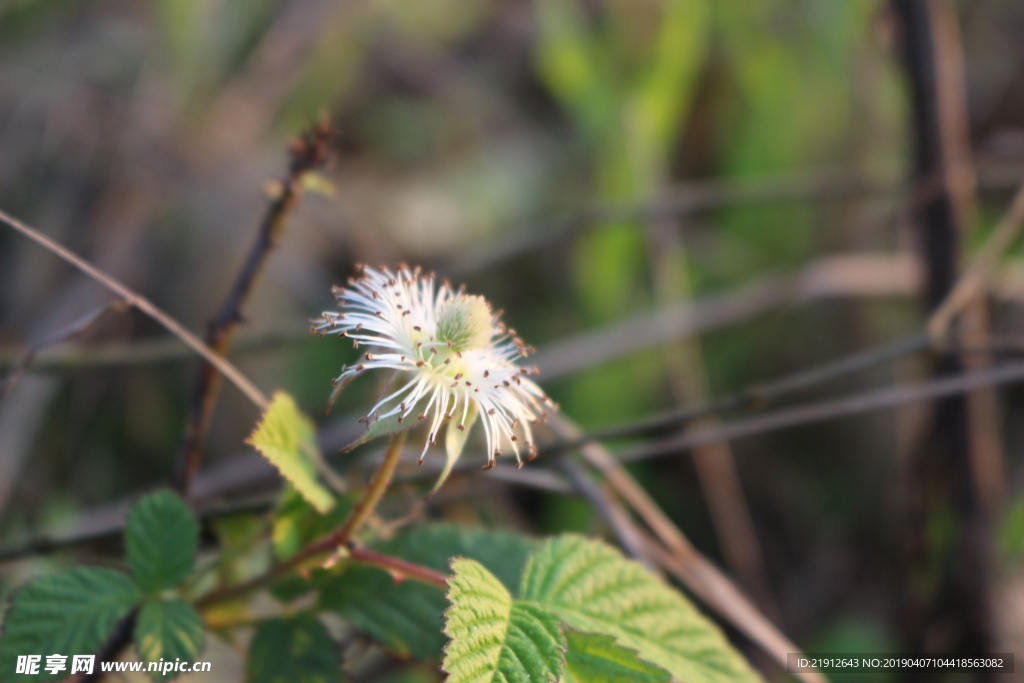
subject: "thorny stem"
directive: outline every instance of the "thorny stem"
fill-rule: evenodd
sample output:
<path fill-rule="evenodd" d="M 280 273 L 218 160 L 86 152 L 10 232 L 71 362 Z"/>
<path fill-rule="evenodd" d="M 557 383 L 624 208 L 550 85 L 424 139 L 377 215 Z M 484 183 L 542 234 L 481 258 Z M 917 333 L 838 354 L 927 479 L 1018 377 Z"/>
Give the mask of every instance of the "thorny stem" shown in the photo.
<path fill-rule="evenodd" d="M 300 183 L 303 175 L 323 165 L 327 160 L 332 128 L 326 116 L 311 132 L 293 143 L 290 150 L 292 159 L 287 175 L 281 183 L 279 192 L 267 208 L 255 241 L 234 285 L 208 329 L 206 342 L 222 356 L 230 349 L 235 332 L 243 319 L 242 308 L 248 299 L 270 253 L 285 228 L 288 216 L 301 195 Z M 198 470 L 202 457 L 202 447 L 208 432 L 219 391 L 221 376 L 216 367 L 204 363 L 199 370 L 182 445 L 175 467 L 173 478 L 174 488 L 186 495 L 192 479 Z"/>
<path fill-rule="evenodd" d="M 198 601 L 197 607 L 202 608 L 245 596 L 269 585 L 279 578 L 313 561 L 349 545 L 354 535 L 371 515 L 390 484 L 400 458 L 406 435 L 404 431 L 392 436 L 382 461 L 365 494 L 342 525 L 328 535 L 309 545 L 287 560 L 272 567 L 264 573 L 236 586 L 212 592 Z M 362 549 L 349 547 L 347 558 L 360 563 L 365 558 L 373 558 L 369 563 L 421 581 L 430 578 L 425 582 L 443 586 L 445 580 L 442 574 L 431 575 L 431 570 Z"/>
<path fill-rule="evenodd" d="M 357 548 L 351 548 L 347 559 L 360 564 L 376 567 L 387 571 L 396 577 L 412 579 L 433 586 L 442 590 L 448 590 L 448 580 L 445 575 L 430 568 L 408 562 L 402 559 L 375 552 L 369 549 Z"/>

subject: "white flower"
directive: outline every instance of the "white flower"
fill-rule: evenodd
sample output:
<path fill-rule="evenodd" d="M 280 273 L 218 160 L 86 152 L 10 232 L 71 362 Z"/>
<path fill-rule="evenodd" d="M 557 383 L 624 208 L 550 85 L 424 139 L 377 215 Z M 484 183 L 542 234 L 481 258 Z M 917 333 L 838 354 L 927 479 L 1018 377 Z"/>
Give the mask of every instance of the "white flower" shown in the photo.
<path fill-rule="evenodd" d="M 536 454 L 530 423 L 545 419 L 550 400 L 530 378 L 537 370 L 517 366 L 515 361 L 533 351 L 502 323 L 484 298 L 453 289 L 446 279 L 437 287 L 435 274 L 426 275 L 403 264 L 394 273 L 385 267 L 358 266 L 360 277 L 350 279 L 347 287 L 332 290 L 343 311 L 326 313 L 312 322 L 312 331 L 322 334 L 337 334 L 352 339 L 355 346 L 371 348 L 355 367 L 346 367 L 335 381 L 335 394 L 353 378 L 373 369 L 397 371 L 383 397 L 362 420 L 368 425 L 387 417 L 403 422 L 407 418 L 429 421 L 430 426 L 420 463 L 428 447 L 435 443 L 444 418 L 455 420 L 449 428 L 468 429 L 478 413 L 485 429 L 489 470 L 504 444 L 510 445 L 521 467 L 520 447 L 531 460 Z"/>

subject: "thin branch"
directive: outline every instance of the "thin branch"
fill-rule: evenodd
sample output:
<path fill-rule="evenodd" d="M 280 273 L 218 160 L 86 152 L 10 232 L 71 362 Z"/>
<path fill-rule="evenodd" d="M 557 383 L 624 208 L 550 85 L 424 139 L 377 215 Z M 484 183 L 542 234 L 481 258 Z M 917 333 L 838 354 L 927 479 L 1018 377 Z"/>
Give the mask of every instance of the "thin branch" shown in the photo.
<path fill-rule="evenodd" d="M 744 586 L 755 595 L 761 607 L 776 614 L 778 610 L 776 599 L 766 577 L 763 553 L 739 475 L 731 445 L 725 441 L 695 447 L 692 457 L 713 525 L 728 565 Z M 688 252 L 679 230 L 678 220 L 656 220 L 648 223 L 645 233 L 652 276 L 652 294 L 658 303 L 674 300 L 688 302 L 693 296 Z M 712 397 L 701 337 L 693 336 L 668 345 L 662 349 L 669 386 L 675 399 L 673 408 L 707 402 Z M 709 416 L 695 421 L 695 427 L 718 427 L 718 416 Z"/>
<path fill-rule="evenodd" d="M 198 607 L 207 607 L 213 604 L 246 596 L 271 584 L 278 579 L 314 561 L 349 545 L 354 535 L 374 510 L 390 483 L 400 458 L 406 435 L 404 431 L 392 435 L 383 461 L 363 497 L 343 524 L 336 530 L 307 546 L 286 561 L 273 566 L 264 573 L 238 585 L 215 591 L 200 599 Z"/>
<path fill-rule="evenodd" d="M 565 452 L 590 442 L 662 434 L 677 429 L 702 416 L 727 412 L 735 409 L 764 407 L 769 403 L 831 381 L 910 354 L 928 350 L 931 342 L 926 332 L 919 332 L 767 383 L 755 385 L 704 405 L 669 413 L 628 424 L 561 439 L 541 446 L 540 451 L 547 456 Z M 207 482 L 212 476 L 212 483 L 204 488 L 203 497 L 216 498 L 232 490 L 227 482 L 240 482 L 247 486 L 276 475 L 264 459 L 254 454 L 243 460 L 236 458 L 201 474 Z M 520 485 L 558 493 L 569 493 L 573 486 L 551 471 L 534 467 L 520 470 L 499 465 L 489 476 Z M 37 544 L 38 552 L 50 552 L 89 543 L 96 534 L 118 534 L 120 526 L 113 526 L 107 529 L 93 530 L 63 539 L 41 538 Z M 348 420 L 343 419 L 320 427 L 321 446 L 327 452 L 349 443 L 359 430 L 348 429 Z M 436 476 L 438 469 L 428 464 L 398 478 L 404 481 Z M 0 560 L 31 553 L 31 548 L 23 546 L 5 551 L 0 548 Z M 476 468 L 464 459 L 457 467 L 457 471 Z M 87 519 L 91 516 L 110 517 L 109 512 L 84 514 Z M 1004 342 L 1011 351 L 1021 347 L 1009 340 Z"/>
<path fill-rule="evenodd" d="M 197 358 L 193 351 L 185 347 L 174 337 L 168 336 L 163 338 L 145 339 L 129 342 L 110 342 L 84 346 L 72 345 L 68 347 L 39 353 L 31 360 L 31 371 L 36 372 L 52 372 L 131 367 L 174 362 L 191 361 Z M 278 329 L 240 339 L 233 345 L 232 355 L 250 354 L 272 350 L 307 340 L 310 336 L 303 325 L 295 326 L 282 326 Z M 0 370 L 13 368 L 21 362 L 23 350 L 5 346 L 0 348 Z"/>
<path fill-rule="evenodd" d="M 19 544 L 0 549 L 0 563 L 17 560 L 24 557 L 49 554 L 120 539 L 124 529 L 123 519 L 128 507 L 128 500 L 96 510 L 86 511 L 81 516 L 85 529 L 63 536 L 39 535 Z M 488 472 L 487 479 L 560 495 L 573 495 L 576 491 L 573 485 L 557 473 L 544 467 L 518 468 L 507 465 L 499 465 Z M 204 523 L 236 514 L 251 514 L 263 512 L 272 508 L 276 497 L 260 498 L 225 504 L 219 503 L 197 511 L 197 516 Z M 397 474 L 395 478 L 397 482 L 414 481 L 436 477 L 441 468 L 427 465 L 411 469 L 408 475 Z M 252 455 L 249 462 L 261 465 L 266 473 L 265 481 L 279 481 L 280 476 L 261 456 Z M 479 472 L 479 467 L 465 458 L 455 467 L 455 472 Z M 220 488 L 203 495 L 207 498 L 218 498 L 234 489 Z M 263 478 L 258 480 L 247 478 L 242 483 L 246 489 L 265 483 Z M 225 468 L 234 471 L 245 468 L 236 458 L 229 461 Z M 89 523 L 90 518 L 106 520 L 113 516 L 118 522 Z M 132 495 L 129 500 L 136 500 L 138 495 Z"/>
<path fill-rule="evenodd" d="M 547 455 L 568 451 L 594 441 L 653 434 L 686 424 L 690 417 L 747 406 L 762 405 L 766 402 L 915 351 L 927 349 L 927 344 L 919 345 L 918 340 L 927 341 L 927 334 L 920 333 L 877 348 L 861 352 L 840 360 L 762 385 L 753 387 L 705 406 L 603 431 L 563 436 L 560 440 L 546 445 L 542 450 Z M 0 563 L 31 555 L 52 553 L 117 538 L 124 528 L 118 524 L 66 537 L 38 537 L 22 545 L 0 549 Z M 574 487 L 549 469 L 534 467 L 521 470 L 500 465 L 487 475 L 518 485 L 559 494 L 569 494 Z M 732 423 L 713 433 L 695 432 L 680 438 L 716 439 L 728 432 L 727 438 L 738 438 L 792 425 L 779 423 L 780 416 L 808 409 L 800 408 Z M 268 509 L 272 503 L 264 501 L 212 507 L 199 513 L 202 520 Z M 983 348 L 964 348 L 963 352 L 984 352 L 1003 351 L 1017 354 L 1024 353 L 1024 342 L 1012 339 L 998 339 Z M 933 398 L 921 392 L 932 384 L 919 385 L 914 396 L 901 395 L 907 388 L 877 390 L 869 393 L 876 396 L 896 391 L 902 392 L 899 399 L 891 397 L 892 405 Z M 425 465 L 397 478 L 403 482 L 436 476 L 437 469 Z M 641 449 L 618 456 L 622 462 L 655 457 L 662 454 Z M 929 390 L 965 391 L 972 387 L 958 385 L 951 388 L 933 387 Z M 475 465 L 467 461 L 456 469 L 477 471 Z M 981 382 L 974 374 L 957 382 Z M 888 405 L 868 406 L 865 410 L 880 409 Z M 230 467 L 236 471 L 239 465 L 235 461 Z M 859 397 L 839 400 L 861 401 Z M 666 451 L 676 447 L 665 445 Z M 823 419 L 842 415 L 827 415 Z"/>
<path fill-rule="evenodd" d="M 400 558 L 357 547 L 339 548 L 333 545 L 329 547 L 322 543 L 316 543 L 286 562 L 276 565 L 266 572 L 243 583 L 229 588 L 212 592 L 198 600 L 195 606 L 200 610 L 244 597 L 258 590 L 271 585 L 277 580 L 319 558 L 325 558 L 329 553 L 342 551 L 342 559 L 383 569 L 400 579 L 412 579 L 443 590 L 447 590 L 447 577 L 443 574 L 427 567 L 414 564 Z"/>
<path fill-rule="evenodd" d="M 788 653 L 799 653 L 798 649 L 764 616 L 731 580 L 701 554 L 642 487 L 611 454 L 599 444 L 592 443 L 582 446 L 580 450 L 585 460 L 604 475 L 608 483 L 632 508 L 670 551 L 663 550 L 658 544 L 641 533 L 647 554 L 678 578 L 707 605 L 745 634 L 785 668 Z M 565 438 L 572 438 L 580 433 L 579 427 L 562 415 L 554 415 L 548 419 L 553 429 Z M 825 679 L 816 673 L 796 674 L 806 683 L 824 683 Z M 665 560 L 666 556 L 673 558 L 671 562 Z"/>
<path fill-rule="evenodd" d="M 684 559 L 666 550 L 652 538 L 645 535 L 648 551 L 657 562 L 706 603 L 717 605 L 724 618 L 735 625 L 740 624 L 737 628 L 765 651 L 783 668 L 787 668 L 787 654 L 799 653 L 800 649 L 759 612 L 745 595 L 705 557 L 694 550 L 694 554 Z M 828 679 L 818 671 L 802 671 L 791 674 L 805 683 L 828 683 Z"/>
<path fill-rule="evenodd" d="M 953 653 L 990 652 L 994 641 L 991 612 L 992 580 L 984 539 L 992 532 L 977 497 L 979 471 L 997 469 L 1002 458 L 991 398 L 974 403 L 987 409 L 972 410 L 970 397 L 949 395 L 935 405 L 905 460 L 906 479 L 902 496 L 899 577 L 919 590 L 900 590 L 894 610 L 902 627 L 902 637 L 908 652 L 927 652 L 937 628 L 944 629 L 946 651 Z M 985 262 L 997 257 L 1010 231 L 998 230 L 982 252 L 981 270 L 968 269 L 968 279 L 959 279 L 965 211 L 957 211 L 957 179 L 971 175 L 965 104 L 951 90 L 951 80 L 962 79 L 962 65 L 954 66 L 956 55 L 942 53 L 941 23 L 956 31 L 949 2 L 926 0 L 891 0 L 891 5 L 898 29 L 907 75 L 910 127 L 913 138 L 913 173 L 915 180 L 941 175 L 941 191 L 917 211 L 913 222 L 925 278 L 924 303 L 927 311 L 943 309 L 927 326 L 936 342 L 944 341 L 949 321 L 972 297 L 966 297 L 989 269 Z M 964 360 L 951 353 L 936 356 L 932 373 L 942 381 L 963 376 Z M 926 541 L 935 514 L 949 515 L 950 531 L 941 550 Z M 980 317 L 978 328 L 983 335 L 985 319 Z M 960 193 L 961 207 L 966 209 L 965 194 Z"/>
<path fill-rule="evenodd" d="M 268 399 L 237 367 L 186 329 L 177 321 L 150 301 L 111 276 L 103 272 L 62 245 L 29 226 L 0 210 L 0 220 L 13 229 L 45 248 L 123 298 L 125 302 L 139 309 L 157 322 L 217 369 L 226 377 L 256 406 L 262 411 L 268 404 Z"/>
<path fill-rule="evenodd" d="M 723 428 L 697 431 L 672 437 L 622 453 L 618 458 L 623 462 L 631 462 L 660 456 L 688 449 L 698 444 L 719 440 L 733 440 L 787 428 L 809 424 L 917 402 L 928 401 L 959 395 L 974 389 L 1024 381 L 1024 361 L 996 366 L 985 370 L 968 372 L 910 385 L 891 387 L 868 391 L 834 400 L 782 410 L 769 414 L 728 423 Z"/>
<path fill-rule="evenodd" d="M 721 208 L 855 199 L 912 200 L 922 189 L 909 187 L 897 180 L 867 177 L 834 168 L 809 170 L 788 176 L 736 180 L 720 178 L 694 181 L 668 187 L 657 197 L 646 204 L 584 207 L 558 218 L 537 221 L 527 226 L 513 230 L 499 241 L 483 246 L 438 267 L 452 277 L 467 276 L 527 253 L 540 250 L 569 239 L 585 230 L 619 220 L 636 221 L 689 216 Z M 980 184 L 983 189 L 993 191 L 1015 189 L 1019 182 L 1013 173 L 990 172 L 982 176 Z"/>
<path fill-rule="evenodd" d="M 235 332 L 243 318 L 242 311 L 270 253 L 285 228 L 288 216 L 301 195 L 301 182 L 304 175 L 322 166 L 328 160 L 328 146 L 333 134 L 329 119 L 325 116 L 310 132 L 294 142 L 290 148 L 291 160 L 287 176 L 280 184 L 278 195 L 271 201 L 261 223 L 256 239 L 242 268 L 231 290 L 208 329 L 206 342 L 222 356 L 230 349 Z M 203 364 L 199 370 L 181 449 L 176 462 L 173 479 L 174 487 L 183 494 L 187 494 L 191 480 L 198 470 L 202 457 L 202 450 L 210 425 L 220 386 L 221 376 L 213 365 Z"/>
<path fill-rule="evenodd" d="M 840 297 L 909 296 L 918 290 L 920 280 L 919 273 L 911 259 L 904 255 L 850 254 L 819 258 L 792 274 L 763 276 L 743 283 L 732 289 L 704 296 L 692 302 L 662 307 L 549 343 L 540 349 L 534 358 L 546 381 L 593 367 L 636 352 L 746 321 L 784 306 L 814 302 Z"/>
<path fill-rule="evenodd" d="M 33 362 L 41 351 L 47 347 L 67 340 L 83 332 L 109 312 L 120 312 L 128 309 L 131 305 L 122 299 L 104 305 L 88 313 L 72 323 L 50 335 L 27 350 L 16 360 L 12 364 L 11 368 L 0 385 L 0 402 L 5 398 L 18 380 Z"/>
<path fill-rule="evenodd" d="M 691 182 L 667 188 L 653 201 L 641 204 L 592 206 L 574 212 L 559 219 L 544 221 L 516 230 L 496 244 L 490 244 L 463 257 L 442 269 L 456 277 L 479 271 L 527 252 L 540 249 L 570 238 L 588 228 L 619 220 L 643 221 L 669 217 L 679 217 L 728 206 L 744 206 L 866 197 L 897 198 L 906 193 L 905 189 L 890 181 L 874 181 L 833 168 L 788 176 L 748 180 L 715 179 Z"/>
<path fill-rule="evenodd" d="M 412 579 L 446 591 L 448 587 L 447 578 L 444 574 L 423 566 L 414 564 L 400 558 L 389 556 L 365 548 L 349 548 L 347 559 L 354 562 L 383 569 L 400 579 L 405 578 Z"/>
<path fill-rule="evenodd" d="M 921 272 L 908 254 L 858 253 L 825 257 L 815 260 L 792 275 L 760 277 L 724 292 L 711 294 L 688 305 L 671 305 L 551 342 L 539 349 L 534 358 L 547 381 L 584 370 L 646 348 L 739 323 L 782 306 L 842 297 L 858 298 L 900 296 L 910 296 L 920 288 Z M 82 348 L 62 349 L 44 353 L 32 363 L 33 372 L 129 366 L 187 360 L 195 357 L 193 352 L 181 346 L 172 338 L 124 343 L 108 343 Z M 270 349 L 309 339 L 304 322 L 300 325 L 284 324 L 263 335 L 239 339 L 232 347 L 238 353 Z M 1015 264 L 999 268 L 991 291 L 997 299 L 1013 303 L 1024 303 L 1024 269 Z M 11 367 L 21 356 L 22 351 L 0 346 L 0 369 Z"/>
<path fill-rule="evenodd" d="M 570 458 L 564 457 L 559 460 L 559 466 L 575 485 L 580 493 L 589 501 L 608 524 L 616 538 L 629 555 L 642 563 L 654 574 L 660 574 L 658 567 L 651 559 L 644 544 L 644 539 L 624 508 L 611 495 L 595 482 L 582 466 Z"/>
<path fill-rule="evenodd" d="M 348 518 L 340 528 L 332 537 L 332 542 L 335 547 L 346 545 L 374 511 L 391 482 L 400 459 L 407 432 L 401 431 L 392 436 L 385 452 L 384 457 L 375 475 L 363 497 L 356 505 Z"/>
<path fill-rule="evenodd" d="M 561 453 L 593 441 L 664 434 L 685 425 L 699 417 L 744 408 L 761 408 L 772 402 L 828 382 L 910 354 L 928 350 L 931 342 L 926 332 L 919 332 L 773 381 L 755 385 L 707 404 L 569 438 L 565 437 L 555 442 L 541 445 L 540 449 L 546 456 Z M 199 476 L 205 481 L 203 498 L 217 498 L 236 488 L 230 482 L 250 486 L 275 476 L 274 470 L 260 457 L 252 454 L 244 459 L 236 458 L 206 470 Z M 572 485 L 551 471 L 534 467 L 521 470 L 499 465 L 489 476 L 520 485 L 558 493 L 567 493 L 572 490 Z M 356 422 L 354 417 L 349 420 L 342 419 L 320 427 L 320 441 L 324 451 L 331 451 L 351 441 L 361 429 L 348 429 Z M 428 464 L 407 475 L 400 475 L 400 480 L 414 480 L 436 476 L 438 469 Z M 457 471 L 476 468 L 465 459 L 456 466 Z M 75 546 L 75 540 L 61 539 L 59 549 Z M 91 516 L 109 517 L 109 512 L 85 513 L 86 520 Z M 94 530 L 82 535 L 86 543 Z M 48 548 L 49 541 L 44 539 L 43 544 Z M 0 550 L 0 561 L 6 556 Z"/>
<path fill-rule="evenodd" d="M 619 426 L 594 431 L 578 437 L 540 446 L 540 452 L 549 454 L 577 447 L 590 442 L 651 435 L 673 430 L 701 417 L 718 414 L 741 408 L 762 407 L 773 401 L 851 374 L 909 355 L 929 350 L 932 342 L 926 332 L 919 332 L 873 348 L 863 351 L 766 383 L 753 385 L 743 390 L 700 406 L 669 412 L 662 415 Z"/>
<path fill-rule="evenodd" d="M 1024 227 L 1024 184 L 1016 193 L 1009 209 L 1004 215 L 946 297 L 930 317 L 927 327 L 933 339 L 942 340 L 946 338 L 953 320 L 982 290 L 1000 258 L 1017 238 Z"/>
<path fill-rule="evenodd" d="M 123 521 L 106 527 L 61 537 L 56 537 L 45 535 L 34 537 L 20 544 L 0 549 L 0 564 L 31 556 L 46 555 L 79 547 L 115 541 L 121 538 L 125 527 Z M 250 499 L 229 504 L 217 504 L 197 512 L 197 516 L 202 524 L 226 517 L 237 515 L 261 513 L 272 508 L 277 500 L 277 495 L 267 498 Z"/>

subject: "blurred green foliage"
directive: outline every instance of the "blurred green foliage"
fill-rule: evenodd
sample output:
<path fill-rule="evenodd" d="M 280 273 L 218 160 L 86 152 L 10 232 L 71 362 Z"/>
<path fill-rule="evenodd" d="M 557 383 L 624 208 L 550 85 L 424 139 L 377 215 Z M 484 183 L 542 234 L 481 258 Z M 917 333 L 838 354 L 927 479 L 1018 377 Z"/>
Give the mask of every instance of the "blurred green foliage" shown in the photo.
<path fill-rule="evenodd" d="M 619 0 L 286 2 L 282 0 L 158 0 L 149 4 L 13 0 L 0 3 L 0 202 L 126 279 L 199 331 L 227 290 L 264 208 L 260 184 L 283 173 L 286 141 L 327 110 L 341 131 L 332 178 L 338 197 L 306 196 L 245 313 L 249 333 L 303 324 L 333 303 L 328 286 L 349 277 L 354 261 L 410 261 L 455 271 L 465 259 L 538 225 L 542 245 L 461 274 L 536 346 L 653 311 L 659 303 L 657 259 L 678 277 L 676 295 L 693 301 L 842 253 L 910 254 L 910 240 L 891 201 L 860 197 L 723 207 L 671 222 L 679 240 L 675 251 L 659 250 L 647 222 L 623 219 L 586 224 L 570 238 L 554 239 L 553 220 L 582 208 L 634 206 L 690 180 L 738 181 L 836 169 L 897 180 L 907 160 L 906 95 L 886 2 Z M 838 650 L 885 646 L 893 636 L 885 612 L 890 569 L 878 561 L 892 536 L 896 476 L 910 418 L 903 414 L 874 415 L 740 441 L 735 451 L 786 629 L 799 643 Z M 24 458 L 10 477 L 17 484 L 0 504 L 0 538 L 13 542 L 41 529 L 72 525 L 81 511 L 167 480 L 180 439 L 196 363 L 188 361 L 154 367 L 81 370 L 57 377 L 22 424 Z M 714 396 L 887 339 L 917 326 L 921 307 L 902 294 L 790 306 L 702 335 L 700 359 Z M 545 385 L 569 416 L 590 428 L 623 422 L 673 406 L 669 362 L 659 347 L 630 353 Z M 93 306 L 92 291 L 33 249 L 0 233 L 0 344 L 13 349 Z M 1013 77 L 997 78 L 1020 58 L 988 48 L 1020 41 L 1012 2 L 993 1 L 964 11 L 969 93 L 980 164 L 997 132 L 1023 126 L 1010 104 Z M 283 387 L 306 414 L 320 416 L 334 376 L 357 356 L 344 342 L 314 338 L 238 359 L 263 388 Z M 501 522 L 545 532 L 606 530 L 590 505 L 578 498 L 512 489 L 510 494 L 436 506 L 430 515 Z M 638 466 L 634 472 L 702 550 L 720 560 L 719 541 L 691 462 L 684 456 Z M 207 448 L 207 464 L 223 465 L 242 452 L 256 415 L 228 389 L 224 391 Z M 82 345 L 154 338 L 163 331 L 128 314 L 83 336 Z M 1020 567 L 1023 508 L 1019 495 L 1001 519 L 1001 567 Z M 835 394 L 915 376 L 920 365 L 882 368 L 828 387 Z M 379 393 L 378 385 L 355 382 L 334 414 L 353 416 Z M 58 557 L 21 566 L 0 580 L 5 588 Z M 821 567 L 838 567 L 835 589 L 811 581 Z M 941 546 L 952 521 L 936 517 L 929 541 Z M 982 204 L 983 226 L 993 224 L 1005 202 Z M 1016 434 L 1015 402 L 1007 412 L 1007 431 Z M 971 249 L 986 231 L 964 235 Z M 807 617 L 806 600 L 823 606 Z M 359 457 L 341 459 L 343 472 Z"/>

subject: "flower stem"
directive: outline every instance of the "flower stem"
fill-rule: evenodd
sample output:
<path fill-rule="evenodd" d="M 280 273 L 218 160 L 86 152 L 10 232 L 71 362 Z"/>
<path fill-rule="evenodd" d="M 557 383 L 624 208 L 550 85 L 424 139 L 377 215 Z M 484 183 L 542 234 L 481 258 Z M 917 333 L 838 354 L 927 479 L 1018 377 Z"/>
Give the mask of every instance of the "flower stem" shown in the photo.
<path fill-rule="evenodd" d="M 392 435 L 381 464 L 363 497 L 343 524 L 333 532 L 304 548 L 287 560 L 271 567 L 264 573 L 235 586 L 213 591 L 199 600 L 196 605 L 200 609 L 248 595 L 271 584 L 279 578 L 321 556 L 326 555 L 349 544 L 352 538 L 373 512 L 391 482 L 399 461 L 405 438 L 405 431 Z M 401 560 L 359 549 L 351 549 L 349 553 L 350 559 L 387 569 L 397 574 L 438 586 L 446 585 L 444 576 L 428 569 L 407 563 Z M 360 560 L 364 556 L 373 560 Z"/>
<path fill-rule="evenodd" d="M 406 435 L 405 430 L 392 435 L 382 462 L 362 499 L 356 505 L 352 512 L 342 526 L 327 538 L 332 538 L 334 547 L 338 547 L 347 544 L 372 513 L 390 484 L 400 458 Z"/>

